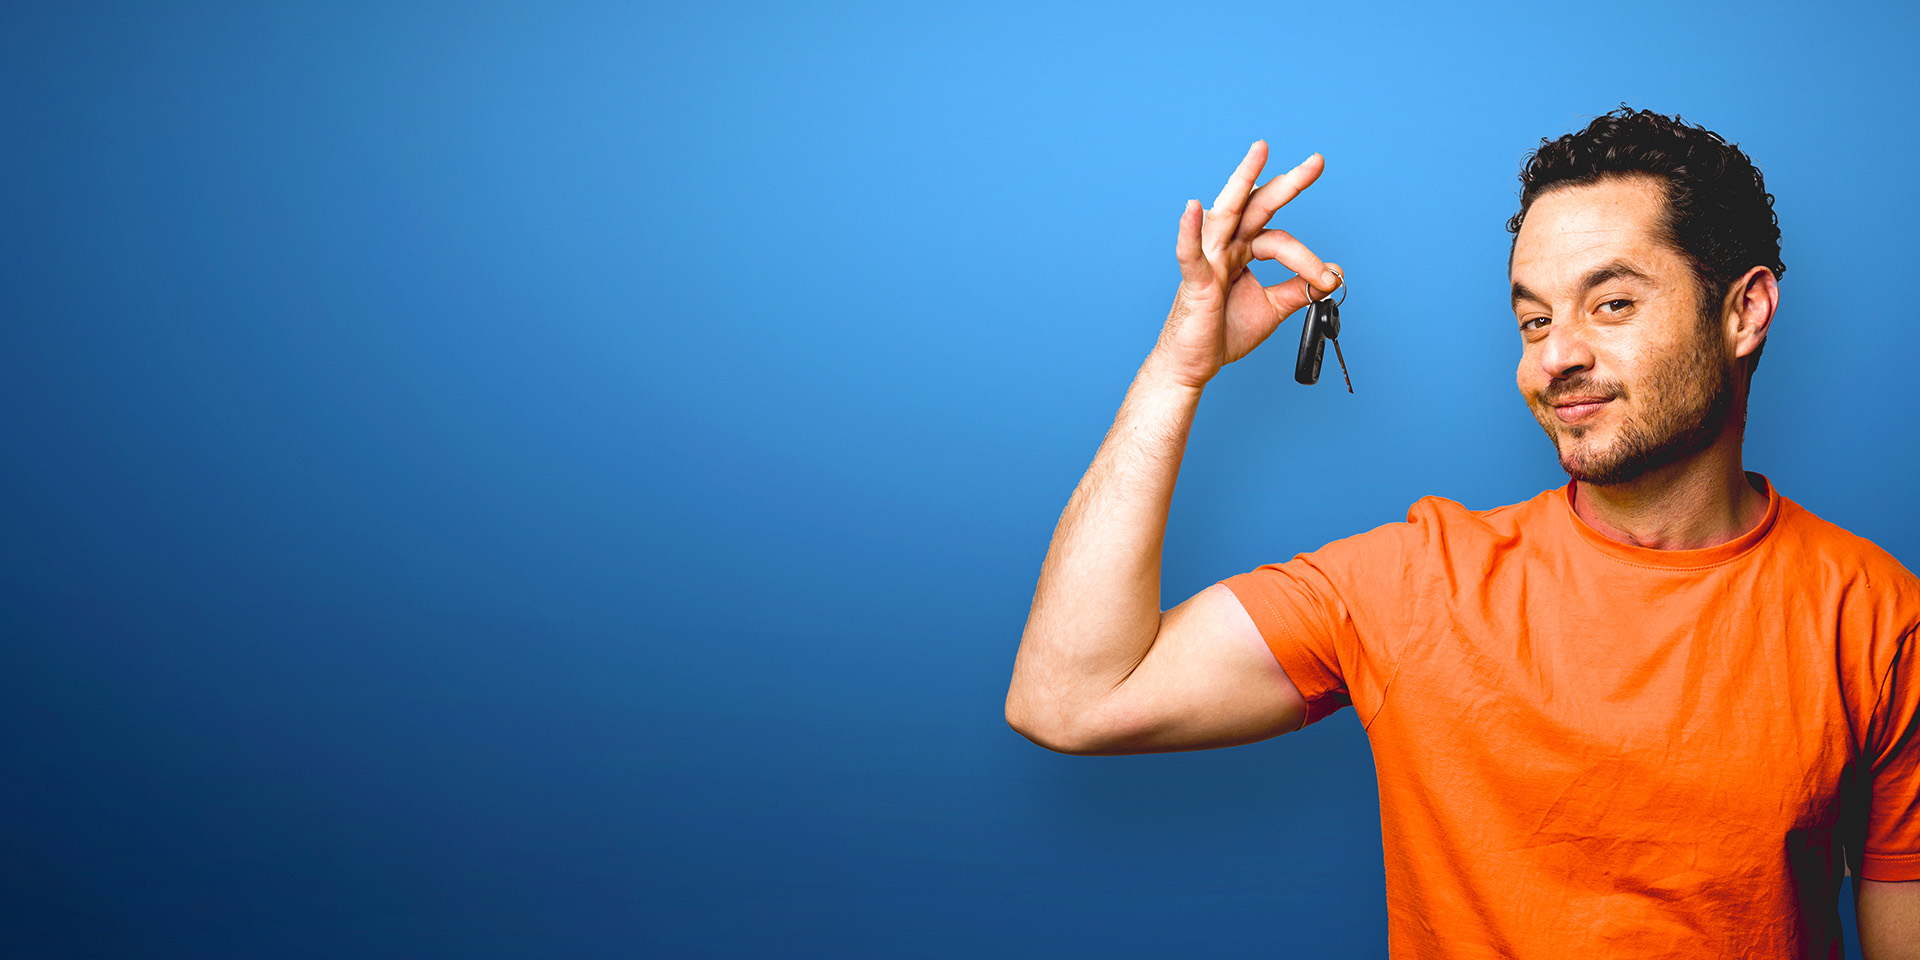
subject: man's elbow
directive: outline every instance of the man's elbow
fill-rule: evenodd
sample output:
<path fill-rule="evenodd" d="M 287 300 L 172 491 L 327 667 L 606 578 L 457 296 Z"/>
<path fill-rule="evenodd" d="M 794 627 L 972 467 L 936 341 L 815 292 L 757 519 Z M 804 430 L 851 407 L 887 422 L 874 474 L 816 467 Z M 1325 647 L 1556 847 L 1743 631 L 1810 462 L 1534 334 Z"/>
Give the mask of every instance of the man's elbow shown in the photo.
<path fill-rule="evenodd" d="M 1035 708 L 1028 697 L 1022 696 L 1017 686 L 1010 691 L 1006 700 L 1004 713 L 1007 724 L 1017 733 L 1036 744 L 1056 752 L 1071 753 L 1071 743 L 1064 737 L 1058 722 L 1046 722 L 1041 719 L 1042 711 Z"/>
<path fill-rule="evenodd" d="M 1057 753 L 1086 756 L 1116 752 L 1113 738 L 1093 724 L 1085 722 L 1084 717 L 1076 718 L 1069 711 L 1038 704 L 1010 692 L 1005 709 L 1005 720 L 1013 730 L 1037 745 Z"/>

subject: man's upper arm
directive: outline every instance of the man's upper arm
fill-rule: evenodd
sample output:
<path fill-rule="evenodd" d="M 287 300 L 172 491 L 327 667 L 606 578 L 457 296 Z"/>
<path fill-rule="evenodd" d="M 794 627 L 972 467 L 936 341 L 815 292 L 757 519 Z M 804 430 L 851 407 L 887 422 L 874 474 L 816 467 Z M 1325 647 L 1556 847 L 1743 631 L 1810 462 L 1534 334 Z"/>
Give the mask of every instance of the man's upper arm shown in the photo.
<path fill-rule="evenodd" d="M 1863 854 L 1852 872 L 1862 956 L 1868 960 L 1920 960 L 1920 663 L 1920 638 L 1911 626 L 1901 636 L 1881 684 L 1868 742 L 1868 760 L 1871 779 Z"/>
<path fill-rule="evenodd" d="M 1911 628 L 1901 638 L 1881 686 L 1867 745 L 1870 782 L 1864 851 L 1856 874 L 1873 881 L 1920 883 L 1920 662 L 1920 639 Z"/>
<path fill-rule="evenodd" d="M 1390 524 L 1328 544 L 1316 551 L 1229 578 L 1165 613 L 1155 641 L 1132 673 L 1099 703 L 1077 753 L 1131 753 L 1204 748 L 1250 742 L 1295 730 L 1356 701 L 1356 691 L 1377 702 L 1398 652 L 1392 639 L 1406 636 L 1422 556 L 1431 552 L 1440 507 L 1429 504 L 1409 513 L 1409 522 Z"/>
<path fill-rule="evenodd" d="M 1144 660 L 1096 708 L 1090 725 L 1102 734 L 1079 753 L 1118 754 L 1200 749 L 1254 742 L 1300 728 L 1307 714 L 1307 703 L 1269 649 L 1254 621 L 1231 591 L 1217 583 L 1164 614 L 1160 629 Z"/>
<path fill-rule="evenodd" d="M 1854 877 L 1859 939 L 1864 960 L 1920 960 L 1920 880 L 1899 882 L 1878 882 Z"/>

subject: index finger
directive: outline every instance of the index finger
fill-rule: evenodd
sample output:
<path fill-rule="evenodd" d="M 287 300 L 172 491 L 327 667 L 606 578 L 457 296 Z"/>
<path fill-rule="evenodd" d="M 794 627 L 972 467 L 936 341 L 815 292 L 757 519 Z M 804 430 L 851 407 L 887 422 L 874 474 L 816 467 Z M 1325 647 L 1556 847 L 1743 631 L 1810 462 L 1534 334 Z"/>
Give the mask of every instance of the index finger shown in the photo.
<path fill-rule="evenodd" d="M 1278 315 L 1285 317 L 1316 299 L 1316 288 L 1304 276 L 1296 276 L 1278 284 L 1261 289 Z M 1339 282 L 1344 283 L 1344 271 L 1337 263 L 1327 265 L 1339 278 Z"/>
<path fill-rule="evenodd" d="M 1275 177 L 1252 193 L 1236 234 L 1242 239 L 1249 239 L 1263 229 L 1277 211 L 1313 183 L 1324 170 L 1324 159 L 1317 151 L 1288 172 Z"/>
<path fill-rule="evenodd" d="M 1323 261 L 1309 248 L 1285 231 L 1272 229 L 1261 231 L 1250 244 L 1251 255 L 1256 259 L 1277 261 L 1292 270 L 1312 286 L 1330 292 L 1342 284 L 1342 280 L 1333 267 Z"/>

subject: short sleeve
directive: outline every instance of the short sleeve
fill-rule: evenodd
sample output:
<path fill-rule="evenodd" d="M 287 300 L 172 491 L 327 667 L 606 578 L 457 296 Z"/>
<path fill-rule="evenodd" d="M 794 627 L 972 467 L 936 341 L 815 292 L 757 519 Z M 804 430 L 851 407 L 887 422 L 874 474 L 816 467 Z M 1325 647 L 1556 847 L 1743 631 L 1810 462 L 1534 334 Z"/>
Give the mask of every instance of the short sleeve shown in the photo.
<path fill-rule="evenodd" d="M 1879 881 L 1920 881 L 1920 663 L 1915 662 L 1918 640 L 1912 630 L 1902 639 L 1883 684 L 1869 737 L 1867 762 L 1871 779 L 1866 832 L 1860 873 L 1864 879 Z"/>
<path fill-rule="evenodd" d="M 1424 568 L 1419 561 L 1422 546 L 1434 532 L 1417 504 L 1408 522 L 1389 524 L 1280 563 L 1266 565 L 1222 581 L 1245 608 L 1271 651 L 1308 704 L 1307 724 L 1354 704 L 1366 723 L 1377 709 L 1394 669 L 1394 656 L 1414 600 L 1413 572 Z"/>

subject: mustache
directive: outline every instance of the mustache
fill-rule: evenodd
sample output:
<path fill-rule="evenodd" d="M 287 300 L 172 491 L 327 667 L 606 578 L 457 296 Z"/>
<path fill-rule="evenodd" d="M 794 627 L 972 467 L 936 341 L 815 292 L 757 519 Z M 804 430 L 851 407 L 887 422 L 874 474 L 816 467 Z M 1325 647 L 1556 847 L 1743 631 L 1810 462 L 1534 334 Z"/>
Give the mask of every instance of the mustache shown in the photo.
<path fill-rule="evenodd" d="M 1597 379 L 1583 375 L 1555 381 L 1537 395 L 1543 404 L 1553 405 L 1569 397 L 1594 397 L 1610 399 L 1618 399 L 1627 396 L 1624 386 L 1617 381 Z"/>

